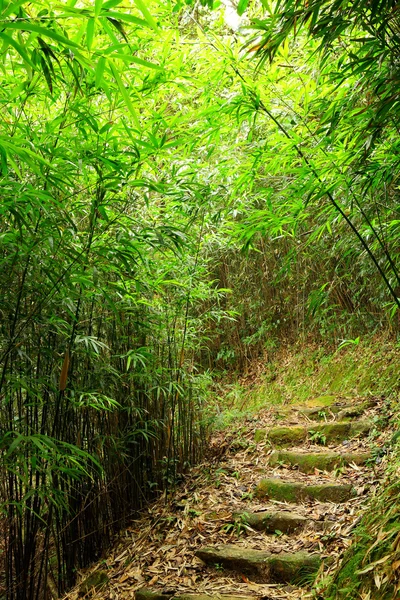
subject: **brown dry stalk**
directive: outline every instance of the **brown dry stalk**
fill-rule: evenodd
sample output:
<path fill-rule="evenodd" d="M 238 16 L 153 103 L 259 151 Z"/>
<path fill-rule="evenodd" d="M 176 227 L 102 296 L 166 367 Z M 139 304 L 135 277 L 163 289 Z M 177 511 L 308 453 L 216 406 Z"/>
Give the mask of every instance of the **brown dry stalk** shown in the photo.
<path fill-rule="evenodd" d="M 64 355 L 64 359 L 60 376 L 59 387 L 59 391 L 64 391 L 66 387 L 67 383 L 67 379 L 69 364 L 69 352 L 67 349 Z"/>

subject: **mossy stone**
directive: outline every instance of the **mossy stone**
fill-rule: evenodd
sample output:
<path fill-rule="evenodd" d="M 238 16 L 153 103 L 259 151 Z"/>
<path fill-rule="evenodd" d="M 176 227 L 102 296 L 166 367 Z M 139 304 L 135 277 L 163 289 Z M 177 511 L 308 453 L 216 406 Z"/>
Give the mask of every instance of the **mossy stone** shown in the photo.
<path fill-rule="evenodd" d="M 307 408 L 297 407 L 296 410 L 302 414 L 302 415 L 315 420 L 324 420 L 328 415 L 333 414 L 337 414 L 344 407 L 333 405 L 328 408 L 320 408 L 322 407 L 314 408 Z"/>
<path fill-rule="evenodd" d="M 307 438 L 307 431 L 305 427 L 301 426 L 280 426 L 268 429 L 266 435 L 267 440 L 276 446 L 287 446 L 299 444 L 303 443 Z"/>
<path fill-rule="evenodd" d="M 280 480 L 271 478 L 272 479 L 264 479 L 260 481 L 256 488 L 255 493 L 256 497 L 260 499 L 269 498 L 284 502 L 295 503 L 301 501 L 301 491 L 304 486 L 298 483 L 287 483 Z"/>
<path fill-rule="evenodd" d="M 325 437 L 326 442 L 336 442 L 351 438 L 357 435 L 369 433 L 368 432 L 371 427 L 370 421 L 361 421 L 347 422 L 319 423 L 312 424 L 308 426 L 281 426 L 273 427 L 267 430 L 258 430 L 256 433 L 256 440 L 261 441 L 264 437 L 276 447 L 280 447 L 300 445 L 308 439 L 309 435 L 318 432 Z"/>
<path fill-rule="evenodd" d="M 220 564 L 226 568 L 241 572 L 250 575 L 256 580 L 267 583 L 288 583 L 300 585 L 310 582 L 305 579 L 317 573 L 321 563 L 319 554 L 310 554 L 306 552 L 272 554 L 264 551 L 242 548 L 231 545 L 220 545 L 220 546 L 200 548 L 195 554 L 208 565 Z"/>
<path fill-rule="evenodd" d="M 305 401 L 304 405 L 308 408 L 320 408 L 327 407 L 333 404 L 336 400 L 336 396 L 332 395 L 324 395 L 326 396 L 322 396 L 318 397 Z"/>
<path fill-rule="evenodd" d="M 308 427 L 308 433 L 318 432 L 325 436 L 327 442 L 344 441 L 342 440 L 348 439 L 361 434 L 367 434 L 371 427 L 371 423 L 368 421 L 363 421 L 348 422 L 340 422 L 317 424 Z"/>
<path fill-rule="evenodd" d="M 175 600 L 254 600 L 254 596 L 240 596 L 228 594 L 218 594 L 217 595 L 184 593 L 177 596 L 174 592 L 155 592 L 147 588 L 143 588 L 135 592 L 135 600 L 171 600 L 172 598 Z"/>
<path fill-rule="evenodd" d="M 171 598 L 175 598 L 175 594 L 173 591 L 167 592 L 155 592 L 147 588 L 141 588 L 135 592 L 135 600 L 170 600 Z"/>
<path fill-rule="evenodd" d="M 80 584 L 79 589 L 79 596 L 81 597 L 87 594 L 91 591 L 97 591 L 107 585 L 109 581 L 109 577 L 105 571 L 97 570 L 90 575 Z"/>
<path fill-rule="evenodd" d="M 357 465 L 363 465 L 371 457 L 371 453 L 348 453 L 326 452 L 305 453 L 285 451 L 275 451 L 270 455 L 269 462 L 270 466 L 274 467 L 282 463 L 293 466 L 297 466 L 300 471 L 306 473 L 313 473 L 315 469 L 323 471 L 332 471 L 337 467 L 354 463 Z"/>
<path fill-rule="evenodd" d="M 367 409 L 371 408 L 376 405 L 376 400 L 369 400 L 361 404 L 351 405 L 347 405 L 338 412 L 338 419 L 343 420 L 347 418 L 353 418 L 360 417 Z"/>
<path fill-rule="evenodd" d="M 290 533 L 303 528 L 309 523 L 309 520 L 305 517 L 292 512 L 277 511 L 273 512 L 269 511 L 262 511 L 257 513 L 243 513 L 234 515 L 234 519 L 247 524 L 251 527 L 256 530 L 271 534 L 280 531 L 283 533 Z"/>
<path fill-rule="evenodd" d="M 255 600 L 254 596 L 250 596 L 246 595 L 246 596 L 241 595 L 221 594 L 218 593 L 214 595 L 204 594 L 185 594 L 177 596 L 174 596 L 174 600 Z"/>
<path fill-rule="evenodd" d="M 304 552 L 298 552 L 294 554 L 278 554 L 273 556 L 270 560 L 270 567 L 273 574 L 273 580 L 276 582 L 289 582 L 292 584 L 300 586 L 310 584 L 314 578 L 321 564 L 320 556 L 316 554 L 311 554 Z"/>
<path fill-rule="evenodd" d="M 265 429 L 257 429 L 255 432 L 254 438 L 256 443 L 258 443 L 264 441 L 267 433 Z"/>
<path fill-rule="evenodd" d="M 264 479 L 256 486 L 255 495 L 260 499 L 268 498 L 283 502 L 296 503 L 308 499 L 312 499 L 324 502 L 331 502 L 340 503 L 346 501 L 355 495 L 355 489 L 349 484 L 332 484 L 306 485 L 295 482 L 284 482 L 279 479 L 273 478 L 268 479 Z"/>
<path fill-rule="evenodd" d="M 338 503 L 345 502 L 356 495 L 356 491 L 351 484 L 344 484 L 340 485 L 332 484 L 319 484 L 321 485 L 306 486 L 304 490 L 306 497 L 317 500 L 321 502 L 329 502 Z"/>

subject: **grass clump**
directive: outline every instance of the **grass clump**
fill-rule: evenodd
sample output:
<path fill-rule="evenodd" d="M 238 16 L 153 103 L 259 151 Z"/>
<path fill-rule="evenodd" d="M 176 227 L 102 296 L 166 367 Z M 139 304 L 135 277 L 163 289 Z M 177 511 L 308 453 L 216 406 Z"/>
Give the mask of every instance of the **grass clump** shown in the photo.
<path fill-rule="evenodd" d="M 372 600 L 388 600 L 400 597 L 400 583 L 399 579 L 400 569 L 400 444 L 395 442 L 392 458 L 383 483 L 380 487 L 377 495 L 371 499 L 369 507 L 364 514 L 358 527 L 355 532 L 353 544 L 346 552 L 340 565 L 325 590 L 324 597 L 328 600 L 355 600 L 365 596 Z"/>
<path fill-rule="evenodd" d="M 293 347 L 289 352 L 287 348 L 282 348 L 262 364 L 253 364 L 254 373 L 250 371 L 234 383 L 228 384 L 222 381 L 217 392 L 215 425 L 217 429 L 223 429 L 229 424 L 237 419 L 250 418 L 262 409 L 274 406 L 284 408 L 291 405 L 328 410 L 337 400 L 354 402 L 357 397 L 384 396 L 393 394 L 393 391 L 399 388 L 399 373 L 400 351 L 398 345 L 381 337 L 363 339 L 355 346 L 348 346 L 337 349 L 319 347 L 317 351 L 314 346 Z"/>

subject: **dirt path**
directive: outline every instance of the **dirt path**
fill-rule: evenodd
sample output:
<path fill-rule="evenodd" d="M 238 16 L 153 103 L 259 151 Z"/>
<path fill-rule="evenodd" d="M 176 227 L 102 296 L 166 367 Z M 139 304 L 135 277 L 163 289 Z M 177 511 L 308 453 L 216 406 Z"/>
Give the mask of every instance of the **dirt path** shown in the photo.
<path fill-rule="evenodd" d="M 138 600 L 186 599 L 203 600 L 202 593 L 207 599 L 235 600 L 248 598 L 268 600 L 308 598 L 309 589 L 316 576 L 330 571 L 350 544 L 352 532 L 363 506 L 378 484 L 386 459 L 382 449 L 389 432 L 384 432 L 383 401 L 375 399 L 331 400 L 319 398 L 300 409 L 293 407 L 271 409 L 260 414 L 258 418 L 244 422 L 229 432 L 217 435 L 212 441 L 212 460 L 196 468 L 178 491 L 173 502 L 167 504 L 161 499 L 149 507 L 145 514 L 128 529 L 109 557 L 95 568 L 79 587 L 67 596 L 71 600 L 81 597 L 115 600 L 134 598 Z"/>

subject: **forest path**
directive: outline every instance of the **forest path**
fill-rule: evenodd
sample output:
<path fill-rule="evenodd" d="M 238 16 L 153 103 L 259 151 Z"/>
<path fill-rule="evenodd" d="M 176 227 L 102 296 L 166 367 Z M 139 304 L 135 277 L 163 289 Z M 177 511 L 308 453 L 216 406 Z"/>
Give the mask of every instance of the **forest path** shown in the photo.
<path fill-rule="evenodd" d="M 104 578 L 97 592 L 85 583 L 67 596 L 72 599 L 82 597 L 115 600 L 134 598 L 138 600 L 245 600 L 249 598 L 262 600 L 292 600 L 310 597 L 309 587 L 319 572 L 332 570 L 343 552 L 351 543 L 352 530 L 359 520 L 358 514 L 379 482 L 385 461 L 383 445 L 390 432 L 384 430 L 386 409 L 382 400 L 368 398 L 338 399 L 327 396 L 314 399 L 302 407 L 272 407 L 251 419 L 215 436 L 212 443 L 212 455 L 207 463 L 198 466 L 185 481 L 171 502 L 159 499 L 127 530 L 106 561 L 96 566 L 91 576 L 96 587 L 96 574 Z"/>

